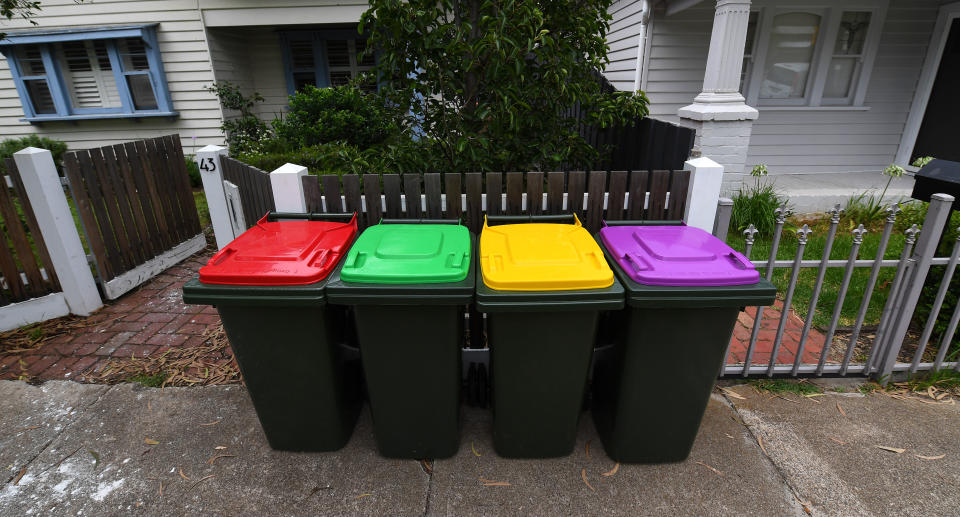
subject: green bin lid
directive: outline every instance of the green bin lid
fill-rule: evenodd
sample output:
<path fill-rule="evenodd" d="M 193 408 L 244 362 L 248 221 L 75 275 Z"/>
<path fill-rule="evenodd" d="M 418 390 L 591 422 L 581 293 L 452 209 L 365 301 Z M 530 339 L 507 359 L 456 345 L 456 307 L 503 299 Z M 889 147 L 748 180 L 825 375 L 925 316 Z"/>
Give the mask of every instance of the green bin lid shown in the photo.
<path fill-rule="evenodd" d="M 339 275 L 342 281 L 364 283 L 405 284 L 460 282 L 466 278 L 471 262 L 471 241 L 468 228 L 458 225 L 436 224 L 381 224 L 365 229 L 348 253 Z"/>

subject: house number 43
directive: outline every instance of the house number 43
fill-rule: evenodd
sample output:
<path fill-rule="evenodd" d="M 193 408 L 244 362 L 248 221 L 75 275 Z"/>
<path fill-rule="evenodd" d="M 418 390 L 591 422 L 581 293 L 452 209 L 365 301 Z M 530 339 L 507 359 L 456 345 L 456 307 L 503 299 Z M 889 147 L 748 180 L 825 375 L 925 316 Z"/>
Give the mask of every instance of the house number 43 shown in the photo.
<path fill-rule="evenodd" d="M 199 169 L 206 171 L 211 172 L 216 170 L 216 166 L 212 157 L 208 157 L 200 160 Z"/>

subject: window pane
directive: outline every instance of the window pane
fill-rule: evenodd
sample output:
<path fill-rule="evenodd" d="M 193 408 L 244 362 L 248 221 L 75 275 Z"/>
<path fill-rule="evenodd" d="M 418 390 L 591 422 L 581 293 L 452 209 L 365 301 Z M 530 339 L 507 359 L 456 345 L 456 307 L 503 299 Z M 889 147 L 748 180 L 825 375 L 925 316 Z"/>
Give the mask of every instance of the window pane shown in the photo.
<path fill-rule="evenodd" d="M 764 72 L 764 79 L 761 85 L 759 96 L 764 99 L 780 99 L 803 98 L 805 95 L 812 59 L 822 17 L 809 13 L 785 13 L 774 17 L 773 25 Z"/>
<path fill-rule="evenodd" d="M 49 88 L 45 79 L 24 80 L 25 86 L 36 114 L 55 114 L 56 110 L 52 98 Z"/>
<path fill-rule="evenodd" d="M 293 74 L 294 82 L 294 90 L 299 91 L 303 89 L 306 85 L 316 86 L 316 81 L 314 72 L 297 72 Z"/>
<path fill-rule="evenodd" d="M 871 12 L 844 12 L 841 21 L 834 50 L 834 55 L 857 55 L 862 54 L 871 16 Z"/>
<path fill-rule="evenodd" d="M 349 49 L 347 40 L 329 40 L 326 42 L 327 50 L 327 55 L 328 65 L 331 67 L 350 67 L 350 62 Z"/>
<path fill-rule="evenodd" d="M 330 78 L 331 86 L 340 86 L 348 84 L 352 74 L 348 71 L 330 71 Z"/>
<path fill-rule="evenodd" d="M 114 74 L 109 67 L 105 69 L 101 68 L 103 61 L 97 54 L 97 47 L 91 42 L 66 42 L 55 47 L 55 57 L 60 63 L 60 68 L 73 108 L 110 108 L 122 106 Z M 110 59 L 106 59 L 108 66 Z"/>
<path fill-rule="evenodd" d="M 126 77 L 132 98 L 135 110 L 154 110 L 158 108 L 156 100 L 151 84 L 149 75 L 145 74 L 126 75 Z"/>
<path fill-rule="evenodd" d="M 17 56 L 21 72 L 23 76 L 45 75 L 45 69 L 43 64 L 41 51 L 39 45 L 24 45 L 17 48 Z"/>
<path fill-rule="evenodd" d="M 856 68 L 856 64 L 857 58 L 833 58 L 831 61 L 826 81 L 824 87 L 823 97 L 827 98 L 846 98 L 849 93 Z"/>
<path fill-rule="evenodd" d="M 367 55 L 363 55 L 367 48 L 367 40 L 363 39 L 359 39 L 355 41 L 356 47 L 357 59 L 359 67 L 364 68 L 373 67 L 375 64 L 375 58 L 372 52 Z"/>
<path fill-rule="evenodd" d="M 127 72 L 132 71 L 149 70 L 149 64 L 146 53 L 146 46 L 143 40 L 139 38 L 125 38 L 118 41 L 118 48 L 123 66 L 123 70 Z"/>
<path fill-rule="evenodd" d="M 292 67 L 295 69 L 314 69 L 313 41 L 290 41 L 290 49 L 292 60 Z"/>

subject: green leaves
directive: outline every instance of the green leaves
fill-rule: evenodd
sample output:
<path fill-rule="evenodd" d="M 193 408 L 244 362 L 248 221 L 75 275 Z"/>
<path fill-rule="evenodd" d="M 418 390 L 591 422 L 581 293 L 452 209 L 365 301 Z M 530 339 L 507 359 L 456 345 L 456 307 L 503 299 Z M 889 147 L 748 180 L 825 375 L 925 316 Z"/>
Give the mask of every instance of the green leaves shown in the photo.
<path fill-rule="evenodd" d="M 453 172 L 496 170 L 532 170 L 585 165 L 598 155 L 580 136 L 580 122 L 571 117 L 574 106 L 591 123 L 598 122 L 605 126 L 632 123 L 648 113 L 646 96 L 623 92 L 603 93 L 594 75 L 598 66 L 606 61 L 605 33 L 608 29 L 610 0 L 585 0 L 576 4 L 531 0 L 492 1 L 488 0 L 372 0 L 361 21 L 379 55 L 377 75 L 382 78 L 381 91 L 393 106 L 406 113 L 421 135 L 421 149 L 435 153 L 441 170 Z"/>

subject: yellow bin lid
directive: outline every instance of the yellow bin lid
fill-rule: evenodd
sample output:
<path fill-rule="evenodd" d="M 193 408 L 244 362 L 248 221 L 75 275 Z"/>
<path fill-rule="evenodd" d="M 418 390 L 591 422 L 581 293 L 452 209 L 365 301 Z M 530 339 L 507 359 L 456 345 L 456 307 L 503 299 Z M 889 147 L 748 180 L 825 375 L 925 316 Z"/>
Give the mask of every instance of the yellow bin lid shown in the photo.
<path fill-rule="evenodd" d="M 511 224 L 488 227 L 485 219 L 480 239 L 479 254 L 483 281 L 488 287 L 498 290 L 523 291 L 578 290 L 610 287 L 614 281 L 614 274 L 608 265 L 598 244 L 575 216 L 575 224 L 537 223 Z"/>

